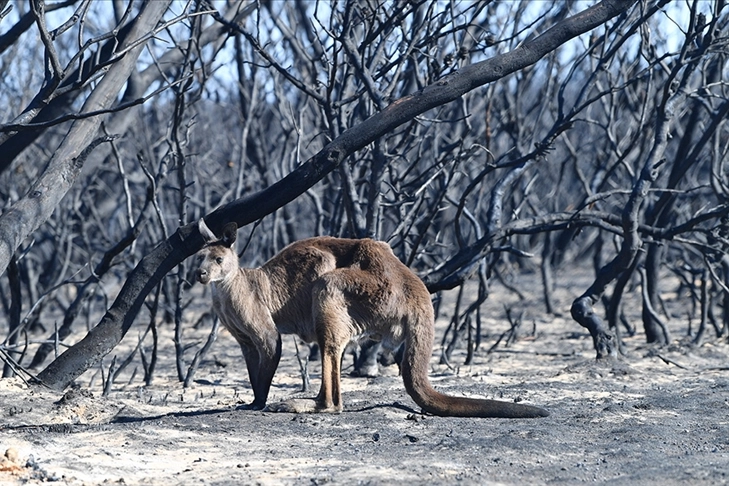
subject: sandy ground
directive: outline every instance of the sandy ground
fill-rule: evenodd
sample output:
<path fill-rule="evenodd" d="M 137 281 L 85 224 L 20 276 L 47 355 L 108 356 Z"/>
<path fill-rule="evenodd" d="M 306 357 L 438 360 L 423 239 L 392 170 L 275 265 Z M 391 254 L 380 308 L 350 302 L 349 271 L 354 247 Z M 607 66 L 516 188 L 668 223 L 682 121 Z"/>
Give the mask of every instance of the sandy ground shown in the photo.
<path fill-rule="evenodd" d="M 6 456 L 0 463 L 0 484 L 37 484 L 50 481 L 72 485 L 113 484 L 393 484 L 584 484 L 729 484 L 729 345 L 712 337 L 699 348 L 680 340 L 686 330 L 685 318 L 670 322 L 677 342 L 660 350 L 647 347 L 640 336 L 626 339 L 628 355 L 614 364 L 595 363 L 590 336 L 566 316 L 575 290 L 563 289 L 556 295 L 563 318 L 545 315 L 537 287 L 521 301 L 497 285 L 484 308 L 486 336 L 472 366 L 454 369 L 438 364 L 439 346 L 434 346 L 431 379 L 435 387 L 450 394 L 521 401 L 546 407 L 552 416 L 541 419 L 475 419 L 424 417 L 405 392 L 395 367 L 384 368 L 381 377 L 370 379 L 343 377 L 345 412 L 335 415 L 294 415 L 235 410 L 252 398 L 237 344 L 223 331 L 188 389 L 183 389 L 174 372 L 172 329 L 161 329 L 162 358 L 153 386 L 143 388 L 138 377 L 128 384 L 122 380 L 103 398 L 99 378 L 88 388 L 93 372 L 82 377 L 83 388 L 62 394 L 28 387 L 16 379 L 0 381 L 0 453 Z M 269 401 L 282 400 L 300 392 L 301 380 L 292 337 L 285 337 L 283 356 Z M 486 352 L 509 327 L 503 306 L 524 312 L 521 339 Z M 665 297 L 679 315 L 682 299 L 668 291 Z M 314 395 L 318 386 L 318 363 L 311 363 L 310 370 Z M 204 341 L 207 330 L 188 330 L 186 336 Z M 135 335 L 119 347 L 119 356 L 134 345 Z M 525 275 L 520 284 L 534 283 L 535 275 Z M 447 322 L 439 318 L 439 340 Z M 462 364 L 462 352 L 452 361 Z"/>

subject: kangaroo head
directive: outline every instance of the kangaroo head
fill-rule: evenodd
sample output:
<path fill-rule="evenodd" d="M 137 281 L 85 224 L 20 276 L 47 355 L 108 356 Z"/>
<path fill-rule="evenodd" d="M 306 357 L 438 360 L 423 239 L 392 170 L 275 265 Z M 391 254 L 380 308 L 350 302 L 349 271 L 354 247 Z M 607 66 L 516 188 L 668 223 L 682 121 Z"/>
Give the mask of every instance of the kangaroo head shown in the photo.
<path fill-rule="evenodd" d="M 223 235 L 220 239 L 208 228 L 203 219 L 200 219 L 198 226 L 199 230 L 206 242 L 205 246 L 198 252 L 197 257 L 199 264 L 196 274 L 197 279 L 201 284 L 206 284 L 223 280 L 225 277 L 238 270 L 239 267 L 238 258 L 232 247 L 236 239 L 237 225 L 234 223 L 229 223 L 224 226 Z"/>

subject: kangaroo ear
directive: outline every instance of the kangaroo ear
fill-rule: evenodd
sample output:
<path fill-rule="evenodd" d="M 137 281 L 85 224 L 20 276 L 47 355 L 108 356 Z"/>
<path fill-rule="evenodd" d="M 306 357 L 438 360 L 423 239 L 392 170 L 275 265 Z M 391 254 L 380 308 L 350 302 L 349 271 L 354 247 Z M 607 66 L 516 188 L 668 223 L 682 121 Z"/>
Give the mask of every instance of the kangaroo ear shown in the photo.
<path fill-rule="evenodd" d="M 237 234 L 237 225 L 234 221 L 226 224 L 223 229 L 223 235 L 221 239 L 222 244 L 228 247 L 232 246 L 236 240 Z"/>
<path fill-rule="evenodd" d="M 218 241 L 218 239 L 214 233 L 210 229 L 206 224 L 203 218 L 201 218 L 198 223 L 198 228 L 205 242 L 205 244 L 209 244 Z"/>

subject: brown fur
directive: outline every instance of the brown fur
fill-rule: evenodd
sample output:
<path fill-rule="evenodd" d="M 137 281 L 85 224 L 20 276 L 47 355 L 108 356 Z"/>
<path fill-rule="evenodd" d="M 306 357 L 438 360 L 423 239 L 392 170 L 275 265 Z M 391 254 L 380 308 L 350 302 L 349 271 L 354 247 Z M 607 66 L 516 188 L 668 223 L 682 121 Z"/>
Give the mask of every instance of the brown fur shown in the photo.
<path fill-rule="evenodd" d="M 218 240 L 201 219 L 199 227 L 208 244 L 199 254 L 200 262 L 197 278 L 203 284 L 213 283 L 213 306 L 220 319 L 240 344 L 248 369 L 255 400 L 247 408 L 260 409 L 265 406 L 271 383 L 281 355 L 281 334 L 295 334 L 308 342 L 318 342 L 322 358 L 322 381 L 319 395 L 314 400 L 294 399 L 269 406 L 268 410 L 298 412 L 340 412 L 342 408 L 340 381 L 340 363 L 345 348 L 352 339 L 364 336 L 380 341 L 389 349 L 405 341 L 404 355 L 401 367 L 404 384 L 412 399 L 427 412 L 443 416 L 486 417 L 536 417 L 549 415 L 546 411 L 537 407 L 500 401 L 454 397 L 436 392 L 427 379 L 434 336 L 434 313 L 429 293 L 422 281 L 397 259 L 387 244 L 368 239 L 359 240 L 319 237 L 298 241 L 288 246 L 258 269 L 242 269 L 231 246 L 235 240 L 237 227 L 231 223 L 225 227 L 223 237 Z"/>

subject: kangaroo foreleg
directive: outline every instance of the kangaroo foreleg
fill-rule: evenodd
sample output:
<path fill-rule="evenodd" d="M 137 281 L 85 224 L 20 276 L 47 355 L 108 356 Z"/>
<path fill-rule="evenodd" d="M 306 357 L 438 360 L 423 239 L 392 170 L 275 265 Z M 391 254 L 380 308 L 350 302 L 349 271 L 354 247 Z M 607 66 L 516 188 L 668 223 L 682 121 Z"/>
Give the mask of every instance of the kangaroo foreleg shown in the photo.
<path fill-rule="evenodd" d="M 260 410 L 265 407 L 273 378 L 279 362 L 281 354 L 281 340 L 280 335 L 265 348 L 260 348 L 248 342 L 239 342 L 246 362 L 249 375 L 250 384 L 254 394 L 254 400 L 249 404 L 239 407 L 245 409 Z"/>

